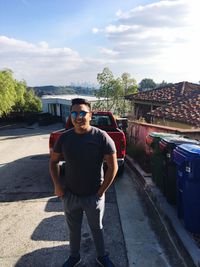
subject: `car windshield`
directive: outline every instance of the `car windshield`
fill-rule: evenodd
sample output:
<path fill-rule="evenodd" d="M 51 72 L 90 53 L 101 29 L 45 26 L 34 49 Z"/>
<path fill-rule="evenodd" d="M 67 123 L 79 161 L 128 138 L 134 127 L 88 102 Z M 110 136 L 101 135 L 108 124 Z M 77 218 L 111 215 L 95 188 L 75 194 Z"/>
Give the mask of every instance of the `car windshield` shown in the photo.
<path fill-rule="evenodd" d="M 90 123 L 93 126 L 108 126 L 112 125 L 112 123 L 109 116 L 108 115 L 104 115 L 94 114 L 92 115 L 92 119 Z"/>

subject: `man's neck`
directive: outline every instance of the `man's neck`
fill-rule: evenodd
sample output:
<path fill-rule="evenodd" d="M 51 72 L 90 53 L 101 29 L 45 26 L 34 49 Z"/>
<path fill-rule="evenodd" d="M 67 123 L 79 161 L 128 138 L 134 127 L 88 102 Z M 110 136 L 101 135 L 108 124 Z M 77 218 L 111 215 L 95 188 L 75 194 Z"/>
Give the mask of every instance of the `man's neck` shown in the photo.
<path fill-rule="evenodd" d="M 74 126 L 74 129 L 75 133 L 79 134 L 83 134 L 87 133 L 91 130 L 91 126 L 89 125 L 87 128 L 83 129 L 79 128 L 75 128 Z"/>

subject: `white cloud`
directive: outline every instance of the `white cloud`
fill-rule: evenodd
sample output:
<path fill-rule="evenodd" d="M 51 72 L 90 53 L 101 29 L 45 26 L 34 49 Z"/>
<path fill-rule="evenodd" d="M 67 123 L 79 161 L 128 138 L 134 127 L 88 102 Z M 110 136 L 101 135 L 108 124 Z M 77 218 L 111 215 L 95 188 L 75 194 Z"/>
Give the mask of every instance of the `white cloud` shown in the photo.
<path fill-rule="evenodd" d="M 166 73 L 167 75 L 176 73 L 177 77 L 179 72 L 181 78 L 194 77 L 198 77 L 198 73 L 197 63 L 200 59 L 199 46 L 200 48 L 200 37 L 199 33 L 200 25 L 200 18 L 199 14 L 200 2 L 196 0 L 172 0 L 168 1 L 162 1 L 137 7 L 129 11 L 124 13 L 120 10 L 117 13 L 117 22 L 108 25 L 100 31 L 104 32 L 110 42 L 108 50 L 116 52 L 114 53 L 110 53 L 111 58 L 115 55 L 118 62 L 132 62 L 144 65 L 152 63 L 152 70 L 160 69 L 160 72 Z M 107 58 L 109 55 L 107 52 Z"/>
<path fill-rule="evenodd" d="M 136 27 L 137 29 L 137 26 L 121 25 L 117 26 L 115 25 L 109 25 L 105 28 L 105 32 L 108 33 L 112 33 L 110 34 L 115 33 L 127 32 L 127 31 L 135 28 Z"/>
<path fill-rule="evenodd" d="M 53 83 L 65 83 L 69 81 L 68 74 L 84 65 L 83 60 L 76 51 L 66 47 L 62 48 L 50 48 L 46 42 L 41 42 L 38 44 L 32 44 L 27 42 L 14 39 L 3 36 L 0 36 L 0 69 L 5 68 L 9 68 L 13 70 L 16 77 L 27 80 L 28 83 L 33 84 L 36 80 L 38 84 Z"/>
<path fill-rule="evenodd" d="M 106 56 L 108 55 L 111 56 L 115 56 L 119 54 L 120 53 L 113 50 L 102 47 L 99 47 L 99 49 L 100 53 Z"/>
<path fill-rule="evenodd" d="M 182 25 L 183 21 L 182 20 L 183 18 L 184 20 L 187 15 L 188 11 L 188 2 L 190 1 L 182 0 L 177 0 L 173 1 L 169 0 L 167 1 L 163 1 L 157 2 L 143 6 L 139 6 L 133 9 L 126 13 L 121 13 L 120 17 L 119 18 L 120 23 L 125 24 L 135 24 L 142 25 L 146 27 L 167 27 L 171 26 Z M 180 25 L 180 20 L 181 20 L 181 24 Z"/>
<path fill-rule="evenodd" d="M 122 11 L 120 9 L 116 12 L 116 16 L 119 17 L 122 15 Z"/>
<path fill-rule="evenodd" d="M 49 47 L 48 43 L 44 41 L 41 41 L 39 44 L 40 47 L 46 49 L 50 48 Z"/>
<path fill-rule="evenodd" d="M 88 81 L 96 82 L 97 73 L 107 66 L 117 75 L 125 72 L 129 72 L 137 79 L 141 79 L 145 77 L 151 77 L 155 79 L 159 82 L 163 80 L 174 81 L 186 80 L 199 81 L 199 69 L 200 55 L 199 51 L 200 43 L 200 37 L 199 33 L 200 25 L 200 18 L 199 14 L 200 4 L 199 0 L 169 0 L 167 1 L 161 1 L 150 4 L 137 7 L 127 12 L 117 11 L 115 20 L 102 28 L 93 27 L 92 31 L 95 35 L 96 48 L 92 51 L 93 57 L 87 58 L 76 51 L 68 47 L 52 47 L 44 40 L 36 44 L 4 36 L 0 36 L 0 69 L 4 68 L 8 68 L 12 69 L 17 79 L 25 79 L 29 85 L 56 84 L 65 84 L 69 82 Z M 96 50 L 99 52 L 98 58 L 95 54 Z M 107 42 L 99 43 L 105 38 Z M 87 56 L 91 51 L 87 51 Z"/>
<path fill-rule="evenodd" d="M 92 31 L 94 33 L 98 33 L 99 31 L 99 29 L 97 28 L 93 28 Z"/>

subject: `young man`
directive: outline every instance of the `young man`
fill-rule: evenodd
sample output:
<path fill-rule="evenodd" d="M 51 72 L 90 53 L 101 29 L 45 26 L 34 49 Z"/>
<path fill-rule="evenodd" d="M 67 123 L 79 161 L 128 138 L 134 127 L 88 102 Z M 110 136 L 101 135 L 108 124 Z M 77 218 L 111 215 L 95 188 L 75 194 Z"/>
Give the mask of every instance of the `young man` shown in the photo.
<path fill-rule="evenodd" d="M 90 126 L 90 121 L 92 117 L 90 103 L 84 99 L 77 98 L 72 100 L 71 111 L 71 118 L 74 128 L 67 131 L 60 137 L 55 145 L 50 162 L 50 171 L 55 187 L 55 195 L 62 198 L 64 210 L 70 234 L 70 255 L 68 259 L 62 267 L 73 267 L 78 265 L 81 260 L 80 255 L 81 225 L 84 211 L 87 217 L 88 221 L 93 237 L 97 254 L 96 260 L 100 266 L 107 267 L 115 267 L 106 254 L 104 245 L 103 228 L 102 222 L 105 204 L 105 193 L 113 181 L 118 169 L 115 144 L 106 132 L 94 127 Z M 59 173 L 58 164 L 62 154 L 66 162 L 65 177 L 66 190 L 63 189 L 59 182 Z M 105 175 L 103 171 L 103 161 L 107 162 L 107 169 Z"/>

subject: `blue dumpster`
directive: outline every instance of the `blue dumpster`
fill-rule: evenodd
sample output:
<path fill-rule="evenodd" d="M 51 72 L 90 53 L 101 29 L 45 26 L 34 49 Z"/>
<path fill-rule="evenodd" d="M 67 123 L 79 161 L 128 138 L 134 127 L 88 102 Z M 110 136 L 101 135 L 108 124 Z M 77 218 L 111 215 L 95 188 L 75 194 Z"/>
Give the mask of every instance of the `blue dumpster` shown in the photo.
<path fill-rule="evenodd" d="M 200 145 L 188 144 L 182 144 L 175 149 L 173 153 L 174 157 L 174 161 L 177 165 L 178 170 L 177 175 L 177 196 L 178 194 L 177 202 L 178 200 L 177 206 L 178 216 L 183 218 L 185 225 L 186 229 L 193 233 L 200 234 Z"/>
<path fill-rule="evenodd" d="M 196 144 L 200 145 L 200 142 L 195 140 L 182 137 L 166 137 L 162 138 L 159 144 L 160 144 L 160 149 L 163 154 L 163 169 L 162 173 L 164 184 L 165 190 L 164 190 L 166 198 L 168 202 L 168 203 L 173 205 L 176 204 L 177 196 L 177 192 L 176 185 L 177 185 L 176 181 L 177 169 L 176 165 L 173 160 L 173 151 L 178 145 L 183 144 L 189 143 L 192 144 Z"/>

